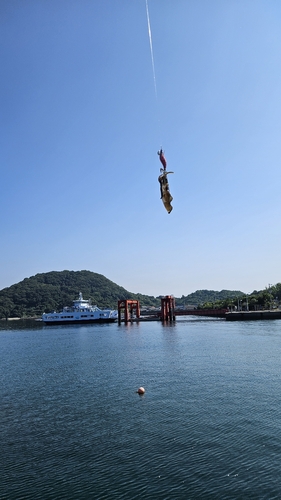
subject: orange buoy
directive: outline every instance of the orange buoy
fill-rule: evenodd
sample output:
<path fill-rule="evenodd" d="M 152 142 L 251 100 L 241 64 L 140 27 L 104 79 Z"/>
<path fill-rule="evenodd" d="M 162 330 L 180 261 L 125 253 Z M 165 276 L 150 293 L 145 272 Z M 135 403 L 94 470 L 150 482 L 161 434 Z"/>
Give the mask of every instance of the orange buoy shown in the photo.
<path fill-rule="evenodd" d="M 145 389 L 142 387 L 140 387 L 137 391 L 137 392 L 139 395 L 143 395 L 145 393 Z"/>

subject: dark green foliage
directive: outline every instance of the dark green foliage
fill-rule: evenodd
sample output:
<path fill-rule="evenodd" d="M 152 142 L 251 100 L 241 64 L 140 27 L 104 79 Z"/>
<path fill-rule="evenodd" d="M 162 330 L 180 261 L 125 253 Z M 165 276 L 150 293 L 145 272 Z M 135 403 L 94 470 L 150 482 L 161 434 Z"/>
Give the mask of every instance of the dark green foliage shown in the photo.
<path fill-rule="evenodd" d="M 102 275 L 89 271 L 66 271 L 54 272 L 38 274 L 0 291 L 0 318 L 19 317 L 39 317 L 44 312 L 49 312 L 55 310 L 59 311 L 65 306 L 71 306 L 73 301 L 78 298 L 80 290 L 85 299 L 90 299 L 93 304 L 97 304 L 100 308 L 107 307 L 117 309 L 118 299 L 132 299 L 139 300 L 142 307 L 152 306 L 159 307 L 161 303 L 161 297 L 156 297 L 132 293 L 119 286 Z M 176 306 L 185 306 L 192 305 L 207 308 L 224 308 L 236 306 L 239 298 L 241 306 L 247 302 L 250 310 L 276 307 L 281 300 L 281 282 L 262 291 L 255 291 L 247 297 L 242 291 L 235 291 L 223 290 L 219 292 L 210 290 L 199 290 L 187 296 L 176 298 Z"/>
<path fill-rule="evenodd" d="M 97 304 L 100 308 L 107 307 L 117 309 L 117 304 L 119 299 L 135 299 L 140 300 L 142 306 L 159 306 L 161 302 L 153 297 L 144 295 L 131 293 L 111 281 L 102 275 L 88 271 L 67 271 L 53 272 L 38 274 L 0 291 L 0 318 L 41 316 L 43 312 L 49 312 L 55 310 L 60 310 L 65 306 L 71 306 L 73 301 L 78 298 L 79 292 L 82 292 L 84 298 L 91 300 L 92 304 Z"/>
<path fill-rule="evenodd" d="M 281 299 L 281 283 L 277 283 L 276 285 L 271 285 L 263 290 L 259 291 L 255 291 L 248 295 L 241 292 L 231 292 L 235 294 L 224 299 L 207 301 L 201 303 L 200 308 L 228 308 L 232 309 L 236 307 L 245 310 L 260 310 L 276 308 L 279 306 Z"/>
<path fill-rule="evenodd" d="M 225 300 L 234 298 L 239 297 L 245 295 L 240 291 L 220 290 L 222 291 L 206 290 L 199 290 L 187 296 L 182 296 L 181 299 L 177 299 L 176 302 L 177 305 L 203 305 L 208 308 L 212 307 L 212 304 L 218 301 L 220 302 Z"/>
<path fill-rule="evenodd" d="M 249 295 L 248 299 L 249 301 L 249 308 L 253 310 L 258 309 L 270 309 L 278 307 L 281 300 L 281 283 L 277 283 L 276 285 L 271 285 L 263 290 L 258 292 L 256 291 Z"/>

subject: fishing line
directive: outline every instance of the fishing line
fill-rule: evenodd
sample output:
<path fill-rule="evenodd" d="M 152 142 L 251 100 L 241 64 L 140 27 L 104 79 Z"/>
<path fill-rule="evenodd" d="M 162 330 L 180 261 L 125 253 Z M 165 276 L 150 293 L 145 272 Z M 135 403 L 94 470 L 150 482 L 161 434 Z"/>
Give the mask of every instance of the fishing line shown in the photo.
<path fill-rule="evenodd" d="M 156 117 L 158 125 L 158 131 L 160 138 L 163 137 L 162 122 L 161 124 L 160 115 L 157 87 L 156 78 L 154 59 L 153 47 L 152 40 L 152 36 L 151 29 L 149 12 L 148 5 L 148 0 L 146 0 L 146 8 L 147 20 L 148 32 L 150 48 L 151 59 L 153 76 L 155 94 L 156 102 Z M 162 140 L 161 139 L 160 144 L 162 144 Z"/>
<path fill-rule="evenodd" d="M 149 13 L 148 6 L 148 0 L 146 0 L 146 10 L 147 16 L 148 32 L 150 45 L 150 49 L 152 66 L 153 76 L 156 101 L 158 100 L 157 90 L 156 79 L 155 71 L 154 58 L 153 52 L 152 37 L 151 30 Z"/>
<path fill-rule="evenodd" d="M 166 160 L 161 146 L 160 150 L 158 152 L 160 159 L 161 163 L 164 167 L 159 170 L 163 173 L 157 178 L 160 184 L 161 198 L 163 202 L 164 206 L 169 214 L 173 209 L 171 203 L 173 199 L 171 195 L 169 190 L 169 186 L 167 178 L 167 175 L 174 172 L 166 172 Z M 148 4 L 148 0 L 146 0 L 146 8 L 148 31 L 151 57 L 153 76 L 155 93 L 156 101 L 157 109 L 158 107 L 158 99 L 156 79 L 154 60 L 152 38 L 149 13 Z M 158 120 L 160 125 L 160 120 L 158 115 Z M 158 114 L 159 116 L 159 109 Z"/>

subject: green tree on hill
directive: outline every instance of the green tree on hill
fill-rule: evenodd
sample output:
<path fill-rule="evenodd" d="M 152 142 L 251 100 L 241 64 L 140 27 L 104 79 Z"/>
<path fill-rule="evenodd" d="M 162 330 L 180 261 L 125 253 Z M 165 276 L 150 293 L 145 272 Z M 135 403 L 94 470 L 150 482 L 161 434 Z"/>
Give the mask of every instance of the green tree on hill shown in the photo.
<path fill-rule="evenodd" d="M 39 274 L 25 279 L 19 283 L 11 286 L 0 291 L 0 317 L 5 318 L 12 317 L 37 316 L 41 316 L 43 312 L 50 312 L 54 310 L 60 310 L 65 306 L 71 306 L 73 301 L 77 299 L 80 291 L 85 298 L 91 300 L 92 304 L 97 304 L 100 308 L 108 307 L 116 310 L 118 300 L 130 298 L 140 300 L 142 305 L 153 306 L 159 306 L 161 302 L 153 297 L 139 294 L 134 294 L 119 286 L 102 275 L 88 271 L 65 271 L 59 272 L 51 271 L 53 272 Z"/>

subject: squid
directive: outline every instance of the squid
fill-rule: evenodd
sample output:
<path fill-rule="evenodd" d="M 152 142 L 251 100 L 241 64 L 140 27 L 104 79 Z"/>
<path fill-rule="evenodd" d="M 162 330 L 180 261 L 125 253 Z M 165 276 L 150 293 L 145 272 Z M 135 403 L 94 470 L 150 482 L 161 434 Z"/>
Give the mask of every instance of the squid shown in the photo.
<path fill-rule="evenodd" d="M 159 156 L 159 158 L 163 166 L 164 170 L 166 170 L 166 167 L 167 163 L 162 149 L 160 149 L 157 153 Z"/>

